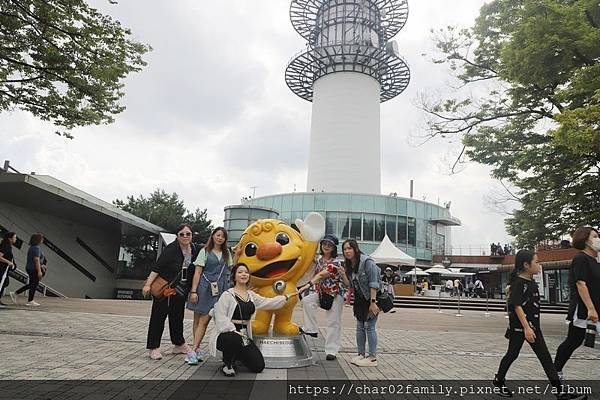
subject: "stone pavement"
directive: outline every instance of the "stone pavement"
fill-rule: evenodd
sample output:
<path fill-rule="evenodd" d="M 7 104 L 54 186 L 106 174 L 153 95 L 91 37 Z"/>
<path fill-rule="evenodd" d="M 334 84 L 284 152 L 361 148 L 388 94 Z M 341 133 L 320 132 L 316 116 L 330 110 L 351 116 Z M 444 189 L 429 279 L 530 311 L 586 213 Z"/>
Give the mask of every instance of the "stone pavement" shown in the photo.
<path fill-rule="evenodd" d="M 207 359 L 198 366 L 186 366 L 182 355 L 169 354 L 172 347 L 168 338 L 168 323 L 165 327 L 162 350 L 164 357 L 161 361 L 150 361 L 145 348 L 148 319 L 151 305 L 149 301 L 95 300 L 41 298 L 42 307 L 32 309 L 22 306 L 10 306 L 0 311 L 0 380 L 156 380 L 177 381 L 209 379 L 231 381 L 219 373 L 220 361 L 208 356 L 206 337 L 201 348 Z M 235 379 L 255 381 L 270 380 L 348 380 L 365 381 L 388 380 L 477 380 L 490 381 L 508 345 L 503 336 L 507 322 L 502 313 L 463 312 L 463 318 L 455 317 L 456 311 L 445 310 L 441 315 L 435 310 L 396 309 L 395 313 L 382 315 L 378 323 L 378 368 L 360 368 L 349 363 L 356 353 L 354 320 L 351 307 L 345 307 L 343 317 L 342 348 L 336 361 L 324 361 L 323 338 L 327 330 L 321 327 L 318 339 L 308 339 L 316 359 L 313 366 L 288 370 L 268 369 L 260 374 L 252 374 L 242 369 Z M 580 347 L 566 366 L 568 379 L 587 381 L 600 379 L 600 350 Z M 544 380 L 545 376 L 537 359 L 529 347 L 525 344 L 520 356 L 509 372 L 507 379 Z M 552 355 L 566 333 L 565 316 L 542 314 L 544 334 Z M 191 314 L 186 314 L 185 331 L 191 342 Z M 301 323 L 302 315 L 299 306 L 294 318 Z M 320 325 L 324 326 L 324 312 L 320 312 Z M 255 384 L 253 393 L 260 393 L 260 387 Z"/>

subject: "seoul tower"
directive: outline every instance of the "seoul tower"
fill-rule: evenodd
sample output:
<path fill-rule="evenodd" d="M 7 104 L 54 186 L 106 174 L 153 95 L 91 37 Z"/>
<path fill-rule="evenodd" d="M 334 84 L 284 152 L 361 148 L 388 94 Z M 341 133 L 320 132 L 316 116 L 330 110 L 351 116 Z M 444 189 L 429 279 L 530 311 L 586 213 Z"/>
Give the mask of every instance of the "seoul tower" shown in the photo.
<path fill-rule="evenodd" d="M 408 0 L 292 0 L 290 10 L 291 21 L 295 29 L 307 42 L 307 49 L 292 60 L 285 71 L 286 84 L 298 96 L 313 103 L 312 112 L 307 191 L 381 194 L 381 168 L 380 103 L 391 99 L 404 91 L 410 80 L 409 68 L 399 55 L 396 42 L 390 40 L 403 28 L 408 16 Z"/>

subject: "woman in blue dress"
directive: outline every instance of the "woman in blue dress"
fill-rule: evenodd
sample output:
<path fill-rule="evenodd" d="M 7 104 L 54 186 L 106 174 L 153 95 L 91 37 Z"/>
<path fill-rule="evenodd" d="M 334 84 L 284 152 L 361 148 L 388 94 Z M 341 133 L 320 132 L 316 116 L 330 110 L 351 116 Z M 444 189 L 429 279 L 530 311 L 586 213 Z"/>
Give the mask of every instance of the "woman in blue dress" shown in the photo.
<path fill-rule="evenodd" d="M 201 250 L 194 262 L 195 270 L 187 305 L 188 309 L 194 311 L 193 332 L 193 351 L 196 356 L 196 360 L 186 360 L 190 364 L 196 364 L 202 361 L 202 357 L 199 348 L 211 318 L 209 312 L 217 301 L 222 293 L 229 288 L 229 280 L 231 267 L 238 260 L 234 260 L 226 245 L 228 236 L 227 231 L 222 227 L 217 227 L 211 234 L 205 248 Z M 239 258 L 236 253 L 235 259 Z"/>

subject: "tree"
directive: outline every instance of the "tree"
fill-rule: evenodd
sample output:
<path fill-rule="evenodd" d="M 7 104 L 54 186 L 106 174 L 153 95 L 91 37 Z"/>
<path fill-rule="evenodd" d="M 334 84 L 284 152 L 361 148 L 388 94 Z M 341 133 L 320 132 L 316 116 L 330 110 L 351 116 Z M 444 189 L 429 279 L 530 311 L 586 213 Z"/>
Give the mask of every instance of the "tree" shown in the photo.
<path fill-rule="evenodd" d="M 473 27 L 461 30 L 451 27 L 436 32 L 436 44 L 443 56 L 433 62 L 448 64 L 462 85 L 453 98 L 436 101 L 422 100 L 422 106 L 429 116 L 427 138 L 461 136 L 463 149 L 454 166 L 466 159 L 492 166 L 492 176 L 515 187 L 521 207 L 505 220 L 508 232 L 515 236 L 519 245 L 530 245 L 568 233 L 577 225 L 597 223 L 600 219 L 600 209 L 597 205 L 600 200 L 600 9 L 597 0 L 494 0 L 484 5 Z"/>
<path fill-rule="evenodd" d="M 129 196 L 124 200 L 114 199 L 113 204 L 123 210 L 139 217 L 163 228 L 166 232 L 175 233 L 176 228 L 183 223 L 191 225 L 194 235 L 193 241 L 198 244 L 205 244 L 209 237 L 212 230 L 212 221 L 208 219 L 206 209 L 202 210 L 198 208 L 191 212 L 187 210 L 177 193 L 168 194 L 163 190 L 157 189 L 147 197 L 141 195 L 137 197 Z M 158 245 L 157 238 L 150 234 L 134 236 L 128 236 L 123 239 L 124 246 L 133 257 L 132 262 L 134 269 L 141 265 L 146 269 L 154 262 Z"/>
<path fill-rule="evenodd" d="M 163 189 L 157 189 L 147 197 L 140 195 L 136 198 L 132 196 L 128 196 L 125 201 L 117 199 L 112 203 L 127 212 L 146 220 L 165 229 L 166 232 L 175 233 L 176 228 L 183 223 L 187 223 L 193 228 L 194 236 L 194 241 L 198 243 L 206 243 L 212 230 L 212 221 L 207 218 L 207 209 L 202 210 L 198 208 L 191 212 L 186 209 L 183 200 L 180 199 L 177 193 L 168 194 Z"/>
<path fill-rule="evenodd" d="M 123 80 L 129 73 L 138 71 L 146 64 L 141 57 L 152 48 L 132 40 L 130 30 L 122 27 L 120 23 L 90 7 L 84 0 L 4 0 L 0 6 L 0 112 L 18 109 L 28 111 L 43 120 L 50 121 L 62 130 L 55 133 L 72 138 L 68 130 L 78 126 L 113 123 L 113 116 L 123 111 L 125 107 L 118 103 L 123 94 Z"/>

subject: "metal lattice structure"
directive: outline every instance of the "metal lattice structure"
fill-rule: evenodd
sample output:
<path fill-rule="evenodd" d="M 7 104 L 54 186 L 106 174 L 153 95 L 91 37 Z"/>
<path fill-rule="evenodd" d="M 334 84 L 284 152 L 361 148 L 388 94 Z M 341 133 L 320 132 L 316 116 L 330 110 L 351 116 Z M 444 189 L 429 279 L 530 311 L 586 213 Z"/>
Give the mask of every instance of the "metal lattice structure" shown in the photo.
<path fill-rule="evenodd" d="M 307 50 L 295 57 L 288 65 L 285 76 L 287 84 L 294 93 L 305 100 L 312 101 L 314 81 L 325 75 L 338 72 L 357 72 L 366 74 L 376 79 L 381 84 L 380 100 L 384 102 L 400 94 L 408 85 L 410 78 L 410 72 L 407 65 L 397 52 L 395 42 L 387 42 L 403 28 L 408 16 L 408 7 L 407 0 L 291 0 L 290 17 L 293 25 L 297 32 L 308 41 Z"/>

